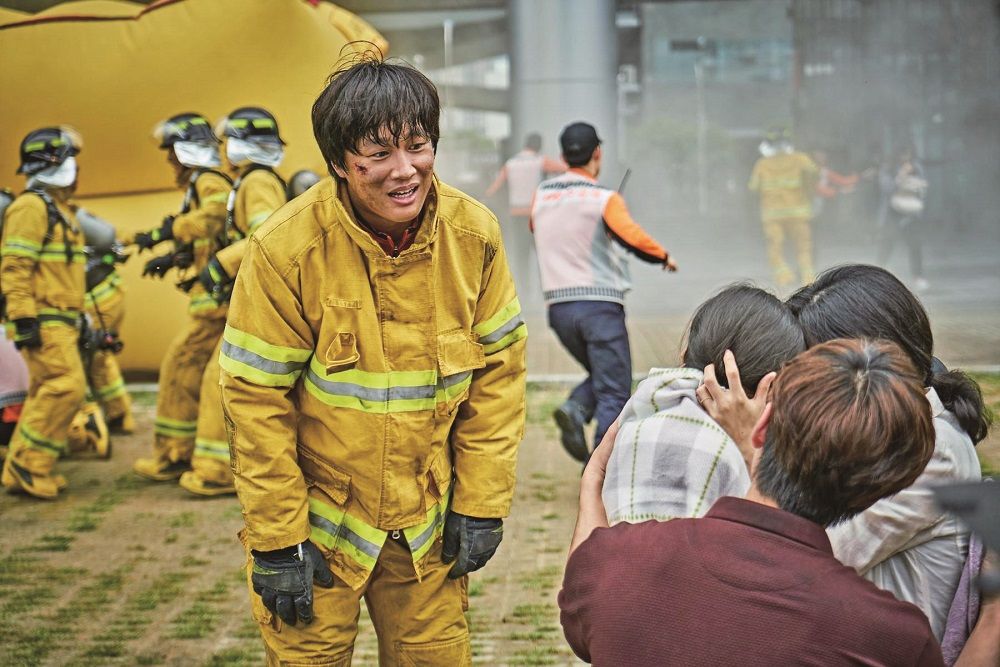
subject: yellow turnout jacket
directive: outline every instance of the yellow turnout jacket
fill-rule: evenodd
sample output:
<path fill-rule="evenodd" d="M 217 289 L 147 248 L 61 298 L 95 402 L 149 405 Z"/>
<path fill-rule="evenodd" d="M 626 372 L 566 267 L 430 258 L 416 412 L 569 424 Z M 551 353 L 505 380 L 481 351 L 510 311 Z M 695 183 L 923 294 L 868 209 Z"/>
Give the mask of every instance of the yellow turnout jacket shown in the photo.
<path fill-rule="evenodd" d="M 185 195 L 191 199 L 189 211 L 176 216 L 173 225 L 173 235 L 178 244 L 192 243 L 194 247 L 194 264 L 182 272 L 181 279 L 195 277 L 208 262 L 219 247 L 218 241 L 224 232 L 226 213 L 226 201 L 232 184 L 220 172 L 199 171 L 193 184 L 197 197 L 192 194 Z M 190 291 L 189 314 L 198 317 L 214 318 L 225 316 L 226 307 L 218 305 L 197 280 Z"/>
<path fill-rule="evenodd" d="M 760 158 L 754 165 L 748 187 L 752 190 L 759 191 L 761 216 L 763 221 L 799 219 L 809 220 L 812 216 L 811 192 L 819 173 L 817 165 L 804 153 L 795 152 Z"/>
<path fill-rule="evenodd" d="M 246 250 L 246 238 L 254 232 L 272 214 L 285 203 L 287 198 L 285 186 L 274 173 L 264 169 L 256 169 L 244 174 L 235 193 L 233 220 L 237 240 L 216 253 L 216 258 L 229 276 L 236 276 L 239 269 Z"/>
<path fill-rule="evenodd" d="M 74 325 L 83 309 L 85 289 L 85 260 L 83 234 L 72 211 L 64 203 L 56 202 L 56 207 L 68 225 L 50 224 L 46 203 L 39 194 L 28 192 L 16 198 L 7 209 L 3 225 L 3 237 L 0 243 L 0 288 L 6 298 L 6 313 L 8 321 L 37 316 L 41 327 L 56 323 Z"/>
<path fill-rule="evenodd" d="M 512 501 L 517 447 L 523 434 L 525 406 L 525 329 L 495 216 L 472 198 L 435 180 L 414 244 L 393 259 L 356 222 L 345 193 L 330 177 L 280 209 L 247 242 L 248 249 L 234 289 L 221 355 L 223 398 L 236 486 L 243 507 L 248 547 L 260 550 L 282 548 L 310 539 L 326 551 L 336 574 L 356 589 L 368 578 L 389 532 L 401 531 L 410 547 L 418 577 L 433 541 L 440 535 L 449 500 L 453 511 L 482 518 L 507 516 Z"/>

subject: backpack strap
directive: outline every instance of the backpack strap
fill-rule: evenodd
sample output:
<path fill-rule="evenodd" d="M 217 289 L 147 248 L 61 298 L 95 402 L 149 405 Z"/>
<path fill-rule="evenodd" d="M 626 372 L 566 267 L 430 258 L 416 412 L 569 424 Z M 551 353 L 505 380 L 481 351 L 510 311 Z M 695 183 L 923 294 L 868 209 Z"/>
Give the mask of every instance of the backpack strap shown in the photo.
<path fill-rule="evenodd" d="M 58 209 L 54 201 L 47 191 L 40 189 L 25 190 L 25 194 L 34 194 L 42 199 L 46 206 L 48 220 L 46 232 L 43 242 L 43 246 L 54 239 L 53 232 L 56 225 L 61 225 L 63 233 L 64 248 L 67 264 L 73 263 L 73 249 L 69 237 L 70 224 Z"/>

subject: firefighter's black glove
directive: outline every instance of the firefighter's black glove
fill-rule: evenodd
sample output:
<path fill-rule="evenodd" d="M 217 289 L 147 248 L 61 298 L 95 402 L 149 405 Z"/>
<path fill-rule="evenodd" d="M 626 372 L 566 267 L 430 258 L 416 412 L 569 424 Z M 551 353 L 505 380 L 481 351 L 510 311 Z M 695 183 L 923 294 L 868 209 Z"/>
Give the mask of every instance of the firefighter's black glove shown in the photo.
<path fill-rule="evenodd" d="M 288 624 L 293 625 L 299 620 L 308 625 L 313 619 L 313 583 L 325 588 L 333 588 L 334 578 L 318 548 L 309 540 L 297 546 L 273 551 L 252 551 L 253 561 L 251 580 L 254 592 L 261 596 L 264 606 Z"/>
<path fill-rule="evenodd" d="M 14 344 L 17 349 L 32 348 L 40 348 L 42 344 L 38 319 L 33 317 L 14 319 L 15 331 Z"/>
<path fill-rule="evenodd" d="M 194 262 L 193 246 L 184 246 L 173 253 L 173 265 L 180 269 L 185 269 L 191 266 Z"/>
<path fill-rule="evenodd" d="M 162 279 L 166 273 L 174 266 L 174 258 L 173 254 L 168 254 L 153 258 L 145 264 L 142 275 L 145 276 L 154 276 Z"/>
<path fill-rule="evenodd" d="M 200 273 L 198 278 L 208 294 L 212 296 L 218 304 L 222 304 L 230 299 L 234 282 L 234 278 L 230 277 L 216 257 L 213 257 Z"/>
<path fill-rule="evenodd" d="M 456 579 L 468 573 L 482 568 L 493 555 L 501 542 L 503 534 L 502 519 L 491 519 L 475 518 L 449 511 L 445 523 L 443 537 L 442 560 L 445 564 L 455 562 L 448 574 L 449 578 Z"/>
<path fill-rule="evenodd" d="M 167 215 L 164 219 L 160 227 L 146 232 L 141 232 L 136 234 L 133 241 L 140 249 L 140 251 L 152 248 L 161 242 L 173 239 L 173 228 L 174 216 Z"/>

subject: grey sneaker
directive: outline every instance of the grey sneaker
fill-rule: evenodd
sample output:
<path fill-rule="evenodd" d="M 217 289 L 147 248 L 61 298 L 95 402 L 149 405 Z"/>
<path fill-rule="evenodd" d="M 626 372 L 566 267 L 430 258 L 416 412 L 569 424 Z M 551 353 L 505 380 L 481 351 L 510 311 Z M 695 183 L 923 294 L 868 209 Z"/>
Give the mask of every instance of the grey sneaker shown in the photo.
<path fill-rule="evenodd" d="M 586 462 L 590 454 L 583 428 L 585 422 L 582 408 L 570 399 L 554 410 L 553 416 L 561 432 L 561 441 L 564 448 L 574 459 L 580 462 Z"/>

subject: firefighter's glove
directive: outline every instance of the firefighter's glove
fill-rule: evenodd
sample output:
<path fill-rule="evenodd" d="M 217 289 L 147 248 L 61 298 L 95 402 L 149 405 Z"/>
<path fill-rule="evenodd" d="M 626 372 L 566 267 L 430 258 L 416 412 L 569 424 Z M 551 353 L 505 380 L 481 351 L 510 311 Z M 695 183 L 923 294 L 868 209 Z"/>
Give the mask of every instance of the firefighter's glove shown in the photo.
<path fill-rule="evenodd" d="M 146 232 L 140 232 L 135 235 L 133 243 L 143 250 L 150 249 L 161 242 L 173 239 L 173 228 L 174 216 L 166 216 L 163 221 L 160 227 Z"/>
<path fill-rule="evenodd" d="M 174 258 L 172 254 L 168 254 L 153 258 L 145 264 L 142 275 L 145 276 L 154 276 L 162 279 L 170 269 L 174 267 Z"/>
<path fill-rule="evenodd" d="M 193 265 L 194 261 L 193 247 L 188 245 L 177 250 L 172 257 L 174 266 L 180 269 L 185 269 Z"/>
<path fill-rule="evenodd" d="M 213 257 L 200 273 L 198 278 L 201 283 L 207 292 L 220 304 L 228 301 L 231 297 L 234 279 L 230 277 L 216 257 Z"/>
<path fill-rule="evenodd" d="M 299 545 L 274 551 L 252 551 L 253 559 L 251 579 L 254 592 L 261 596 L 264 606 L 288 624 L 293 625 L 298 621 L 308 625 L 313 619 L 313 583 L 325 588 L 333 588 L 334 578 L 318 548 L 309 540 Z"/>
<path fill-rule="evenodd" d="M 20 318 L 13 321 L 15 328 L 14 344 L 17 349 L 32 348 L 40 348 L 42 344 L 38 319 L 31 316 L 27 318 Z"/>
<path fill-rule="evenodd" d="M 502 519 L 491 519 L 475 518 L 449 511 L 445 522 L 443 538 L 442 561 L 447 564 L 456 561 L 448 573 L 449 578 L 456 579 L 468 573 L 482 568 L 493 555 L 501 542 L 503 534 Z"/>

